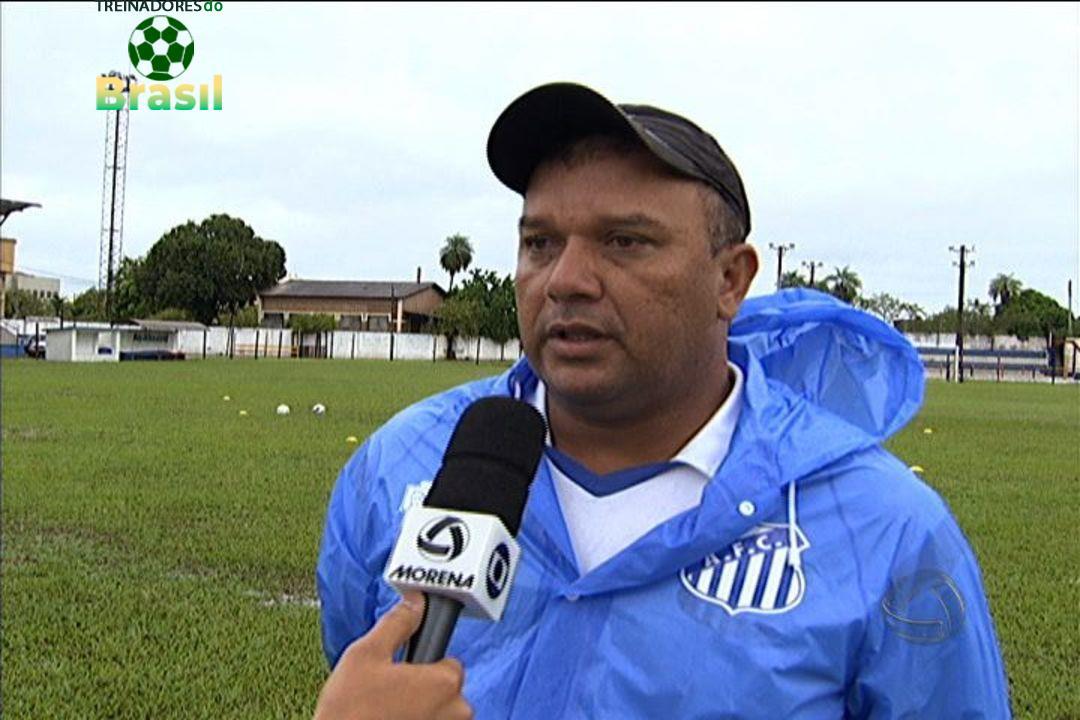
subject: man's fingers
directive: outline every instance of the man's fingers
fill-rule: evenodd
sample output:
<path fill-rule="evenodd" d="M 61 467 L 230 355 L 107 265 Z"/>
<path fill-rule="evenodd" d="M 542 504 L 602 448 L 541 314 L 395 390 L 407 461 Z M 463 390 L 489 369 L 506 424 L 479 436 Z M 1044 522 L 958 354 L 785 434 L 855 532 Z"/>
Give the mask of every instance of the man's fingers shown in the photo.
<path fill-rule="evenodd" d="M 435 716 L 436 720 L 471 720 L 474 716 L 472 708 L 465 699 L 459 696 L 449 704 L 440 709 Z"/>
<path fill-rule="evenodd" d="M 433 664 L 433 667 L 438 669 L 443 675 L 453 688 L 453 694 L 460 694 L 462 690 L 464 682 L 464 671 L 460 662 L 453 658 L 445 658 Z"/>
<path fill-rule="evenodd" d="M 371 630 L 356 643 L 357 649 L 376 657 L 391 658 L 398 647 L 404 644 L 420 627 L 424 613 L 424 597 L 421 593 L 411 592 L 403 595 L 402 600 L 381 618 Z"/>

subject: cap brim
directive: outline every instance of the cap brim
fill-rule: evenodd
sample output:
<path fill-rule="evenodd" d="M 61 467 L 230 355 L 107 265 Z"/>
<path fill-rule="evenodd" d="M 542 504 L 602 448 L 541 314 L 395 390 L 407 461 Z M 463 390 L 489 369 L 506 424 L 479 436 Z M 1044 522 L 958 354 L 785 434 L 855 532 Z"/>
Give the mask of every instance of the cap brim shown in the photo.
<path fill-rule="evenodd" d="M 487 149 L 489 164 L 497 178 L 508 187 L 521 194 L 525 193 L 532 173 L 543 158 L 554 149 L 578 138 L 594 134 L 623 134 L 640 139 L 638 131 L 629 120 L 614 104 L 592 89 L 573 83 L 552 83 L 535 88 L 512 102 L 497 119 L 489 135 Z"/>

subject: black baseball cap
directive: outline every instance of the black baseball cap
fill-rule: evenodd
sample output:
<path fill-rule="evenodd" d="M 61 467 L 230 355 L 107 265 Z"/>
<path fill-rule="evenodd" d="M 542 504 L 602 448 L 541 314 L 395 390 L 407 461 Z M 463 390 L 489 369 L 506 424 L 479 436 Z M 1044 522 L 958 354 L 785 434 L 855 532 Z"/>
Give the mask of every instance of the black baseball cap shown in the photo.
<path fill-rule="evenodd" d="M 750 211 L 742 181 L 734 165 L 714 138 L 690 120 L 665 110 L 648 105 L 614 104 L 596 91 L 576 83 L 552 83 L 535 88 L 515 100 L 502 112 L 490 131 L 487 147 L 489 164 L 497 178 L 510 189 L 524 195 L 533 172 L 542 160 L 555 150 L 576 139 L 595 134 L 636 137 L 653 155 L 677 172 L 705 183 L 714 188 L 743 221 L 747 234 L 750 230 Z"/>

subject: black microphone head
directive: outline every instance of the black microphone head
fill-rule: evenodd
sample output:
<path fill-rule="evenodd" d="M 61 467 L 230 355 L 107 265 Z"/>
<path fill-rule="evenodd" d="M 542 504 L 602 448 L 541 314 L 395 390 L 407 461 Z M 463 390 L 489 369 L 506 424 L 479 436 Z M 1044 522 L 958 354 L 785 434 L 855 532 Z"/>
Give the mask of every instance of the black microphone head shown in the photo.
<path fill-rule="evenodd" d="M 455 428 L 444 455 L 443 463 L 424 502 L 426 506 L 489 514 L 499 517 L 511 534 L 516 536 L 527 499 L 529 486 L 534 476 L 544 448 L 546 430 L 543 418 L 534 408 L 526 403 L 506 397 L 487 397 L 476 401 L 466 409 Z"/>

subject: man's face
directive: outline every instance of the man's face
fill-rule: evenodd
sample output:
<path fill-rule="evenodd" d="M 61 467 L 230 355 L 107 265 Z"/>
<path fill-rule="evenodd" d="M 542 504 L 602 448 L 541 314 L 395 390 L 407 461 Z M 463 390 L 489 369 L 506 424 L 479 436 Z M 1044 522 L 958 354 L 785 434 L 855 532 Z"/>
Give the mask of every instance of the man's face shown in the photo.
<path fill-rule="evenodd" d="M 604 153 L 570 165 L 555 160 L 538 167 L 527 189 L 520 231 L 516 286 L 520 332 L 529 361 L 544 380 L 552 398 L 585 411 L 621 415 L 673 401 L 693 391 L 699 379 L 726 361 L 725 330 L 719 311 L 723 282 L 723 255 L 711 253 L 703 196 L 698 183 L 670 176 L 655 159 L 643 152 L 631 154 Z"/>

